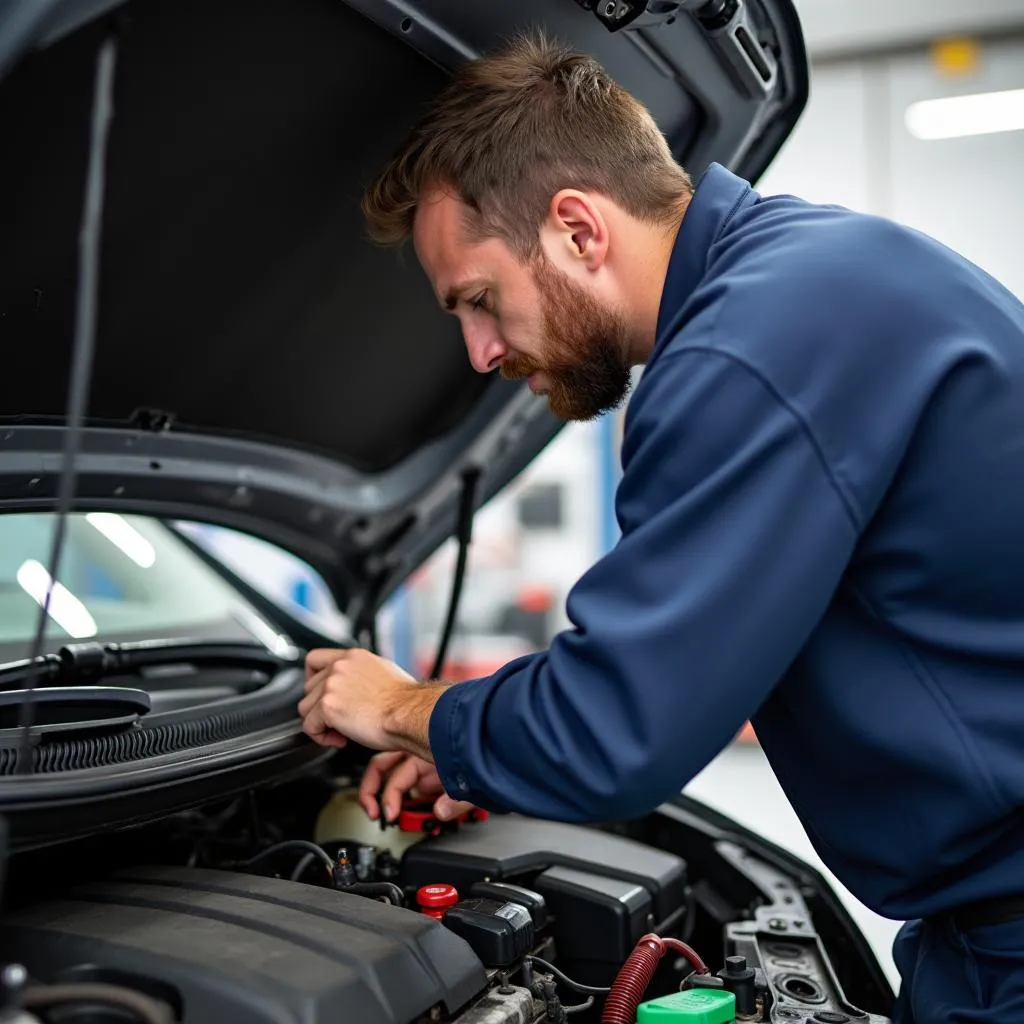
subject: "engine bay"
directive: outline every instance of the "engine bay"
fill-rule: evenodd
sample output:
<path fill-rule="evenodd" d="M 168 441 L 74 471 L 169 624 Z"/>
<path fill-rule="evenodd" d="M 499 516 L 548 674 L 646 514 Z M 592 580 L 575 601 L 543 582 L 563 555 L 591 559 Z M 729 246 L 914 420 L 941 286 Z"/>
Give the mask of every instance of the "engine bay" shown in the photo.
<path fill-rule="evenodd" d="M 662 1018 L 705 1022 L 762 1021 L 789 1024 L 883 1024 L 892 997 L 874 959 L 830 892 L 806 866 L 713 821 L 682 798 L 640 822 L 597 828 L 475 812 L 445 826 L 431 820 L 428 807 L 409 803 L 392 826 L 371 822 L 357 806 L 350 779 L 302 778 L 129 830 L 11 856 L 0 929 L 4 1000 L 37 1020 L 102 1024 L 115 1021 L 355 1021 L 378 1024 L 451 1021 L 460 1024 L 634 1024 L 658 1024 Z"/>

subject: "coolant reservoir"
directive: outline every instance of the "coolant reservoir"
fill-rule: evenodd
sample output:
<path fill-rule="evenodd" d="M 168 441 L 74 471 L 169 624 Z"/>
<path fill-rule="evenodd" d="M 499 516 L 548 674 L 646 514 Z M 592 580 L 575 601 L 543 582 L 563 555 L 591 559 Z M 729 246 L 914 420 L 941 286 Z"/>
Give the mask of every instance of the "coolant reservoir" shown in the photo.
<path fill-rule="evenodd" d="M 736 1000 L 734 994 L 728 991 L 709 989 L 694 989 L 674 993 L 640 1004 L 636 1014 L 637 1024 L 736 1024 Z"/>
<path fill-rule="evenodd" d="M 314 838 L 317 843 L 324 843 L 334 839 L 343 839 L 387 850 L 398 860 L 407 849 L 424 839 L 424 833 L 403 832 L 397 827 L 381 828 L 379 823 L 371 820 L 358 802 L 358 793 L 356 789 L 346 789 L 337 791 L 323 808 L 317 819 Z"/>

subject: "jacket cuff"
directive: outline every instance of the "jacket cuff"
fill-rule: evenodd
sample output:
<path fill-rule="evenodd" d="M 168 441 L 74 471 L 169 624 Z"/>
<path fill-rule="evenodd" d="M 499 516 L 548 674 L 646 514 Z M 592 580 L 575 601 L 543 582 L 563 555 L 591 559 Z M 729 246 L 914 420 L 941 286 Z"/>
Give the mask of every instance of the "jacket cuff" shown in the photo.
<path fill-rule="evenodd" d="M 479 679 L 454 684 L 441 694 L 432 712 L 428 727 L 428 738 L 436 770 L 446 794 L 453 799 L 467 801 L 482 809 L 499 814 L 508 813 L 507 808 L 475 785 L 473 768 L 466 750 L 468 735 L 466 705 L 472 706 L 473 699 L 485 699 L 490 679 Z"/>
<path fill-rule="evenodd" d="M 428 727 L 428 736 L 431 752 L 440 780 L 445 791 L 451 798 L 459 800 L 470 800 L 471 787 L 464 764 L 460 758 L 458 746 L 460 707 L 468 690 L 473 686 L 473 682 L 461 682 L 450 687 L 441 694 L 431 714 Z"/>

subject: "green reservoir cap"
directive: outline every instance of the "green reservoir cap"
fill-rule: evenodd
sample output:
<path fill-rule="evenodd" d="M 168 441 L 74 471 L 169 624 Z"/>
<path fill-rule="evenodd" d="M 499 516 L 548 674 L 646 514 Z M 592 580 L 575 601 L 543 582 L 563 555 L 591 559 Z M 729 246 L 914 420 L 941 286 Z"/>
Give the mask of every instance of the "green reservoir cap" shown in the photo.
<path fill-rule="evenodd" d="M 641 1004 L 637 1011 L 637 1024 L 709 1024 L 732 1024 L 735 1020 L 735 994 L 726 991 L 707 989 L 694 989 L 675 993 Z"/>

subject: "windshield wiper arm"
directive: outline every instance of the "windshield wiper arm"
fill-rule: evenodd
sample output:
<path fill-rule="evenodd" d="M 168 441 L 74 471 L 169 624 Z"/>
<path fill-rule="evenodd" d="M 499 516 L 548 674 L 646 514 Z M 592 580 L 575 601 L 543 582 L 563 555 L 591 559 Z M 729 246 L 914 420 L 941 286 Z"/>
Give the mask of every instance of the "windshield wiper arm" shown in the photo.
<path fill-rule="evenodd" d="M 0 690 L 19 688 L 33 678 L 36 686 L 88 685 L 91 681 L 114 675 L 139 674 L 149 667 L 185 663 L 206 668 L 228 667 L 233 668 L 250 667 L 273 671 L 279 670 L 290 663 L 256 642 L 236 642 L 157 639 L 124 643 L 85 642 L 65 645 L 56 653 L 0 664 Z"/>

